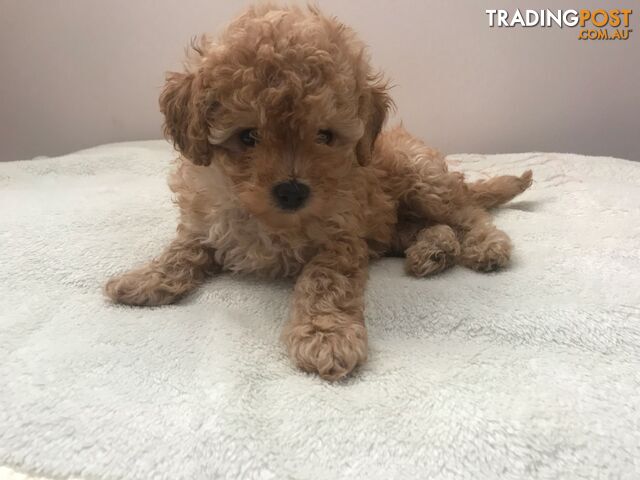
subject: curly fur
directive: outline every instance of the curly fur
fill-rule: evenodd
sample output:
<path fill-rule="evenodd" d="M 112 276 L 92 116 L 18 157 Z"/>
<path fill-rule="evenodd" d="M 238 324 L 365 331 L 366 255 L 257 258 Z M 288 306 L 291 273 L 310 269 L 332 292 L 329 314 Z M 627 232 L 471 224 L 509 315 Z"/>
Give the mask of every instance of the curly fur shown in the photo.
<path fill-rule="evenodd" d="M 511 250 L 510 238 L 493 225 L 487 210 L 508 201 L 531 185 L 531 172 L 467 184 L 460 172 L 449 172 L 443 156 L 400 128 L 381 132 L 391 102 L 384 79 L 371 68 L 365 48 L 351 29 L 313 8 L 261 6 L 252 7 L 230 24 L 215 43 L 204 36 L 194 43 L 182 73 L 170 73 L 159 103 L 166 120 L 165 131 L 181 154 L 169 182 L 181 214 L 177 237 L 164 253 L 149 264 L 110 280 L 104 289 L 114 301 L 135 305 L 155 305 L 173 302 L 196 287 L 214 270 L 296 278 L 290 317 L 282 337 L 295 364 L 333 381 L 346 375 L 367 358 L 367 336 L 364 320 L 364 293 L 369 259 L 388 254 L 405 254 L 408 273 L 418 276 L 434 274 L 456 263 L 484 272 L 507 265 Z M 273 185 L 293 178 L 310 186 L 311 194 L 306 206 L 294 212 L 279 210 L 270 193 Z M 251 148 L 238 140 L 240 130 L 255 128 L 260 140 Z M 329 128 L 335 137 L 329 144 L 318 144 L 316 134 Z"/>

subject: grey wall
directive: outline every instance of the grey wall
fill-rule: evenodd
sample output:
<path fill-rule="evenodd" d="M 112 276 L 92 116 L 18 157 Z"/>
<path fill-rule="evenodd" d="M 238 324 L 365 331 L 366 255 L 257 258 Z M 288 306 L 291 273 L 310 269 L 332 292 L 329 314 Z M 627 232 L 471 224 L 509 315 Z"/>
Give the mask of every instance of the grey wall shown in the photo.
<path fill-rule="evenodd" d="M 640 131 L 637 120 L 640 109 L 640 8 L 631 17 L 636 30 L 628 41 L 578 41 L 576 29 L 489 29 L 485 8 L 594 8 L 602 2 L 557 0 L 552 2 L 496 0 L 491 2 L 432 0 L 318 0 L 321 7 L 354 27 L 371 46 L 374 62 L 385 70 L 396 85 L 393 91 L 399 114 L 408 128 L 445 152 L 482 152 L 555 151 L 605 155 L 640 159 Z M 160 137 L 161 118 L 157 110 L 157 98 L 165 70 L 178 68 L 185 44 L 197 33 L 216 31 L 247 2 L 218 0 L 0 0 L 0 160 L 59 154 L 107 142 Z M 636 8 L 639 2 L 626 0 L 619 8 Z"/>

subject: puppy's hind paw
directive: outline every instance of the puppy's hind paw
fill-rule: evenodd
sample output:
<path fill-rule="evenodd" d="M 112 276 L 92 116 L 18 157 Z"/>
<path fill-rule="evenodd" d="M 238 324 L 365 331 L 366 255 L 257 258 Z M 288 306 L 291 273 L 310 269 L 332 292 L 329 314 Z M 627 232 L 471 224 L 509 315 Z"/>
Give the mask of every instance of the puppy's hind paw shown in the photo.
<path fill-rule="evenodd" d="M 528 169 L 530 170 L 525 171 L 519 178 L 518 176 L 520 192 L 524 192 L 526 190 L 531 186 L 533 181 L 533 177 L 532 170 Z"/>
<path fill-rule="evenodd" d="M 418 277 L 424 277 L 438 273 L 453 265 L 455 260 L 455 254 L 441 249 L 435 249 L 428 245 L 423 245 L 419 242 L 406 249 L 405 267 L 407 272 Z"/>
<path fill-rule="evenodd" d="M 464 242 L 462 248 L 462 253 L 460 257 L 460 263 L 467 267 L 480 272 L 490 272 L 507 266 L 510 261 L 512 246 L 510 239 L 503 231 L 496 230 L 488 234 L 484 240 L 477 243 L 471 242 Z"/>
<path fill-rule="evenodd" d="M 460 253 L 460 245 L 453 230 L 449 226 L 443 225 L 437 225 L 423 230 L 419 233 L 417 241 L 405 251 L 405 267 L 407 272 L 418 277 L 423 277 L 440 272 L 454 264 L 456 258 Z"/>

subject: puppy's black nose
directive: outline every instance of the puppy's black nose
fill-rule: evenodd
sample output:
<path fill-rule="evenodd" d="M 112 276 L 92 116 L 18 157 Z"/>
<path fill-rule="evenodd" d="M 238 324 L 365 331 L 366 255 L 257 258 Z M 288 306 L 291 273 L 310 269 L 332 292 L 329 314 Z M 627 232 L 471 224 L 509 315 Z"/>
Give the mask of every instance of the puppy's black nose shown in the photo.
<path fill-rule="evenodd" d="M 278 206 L 284 210 L 297 210 L 303 205 L 309 196 L 310 190 L 308 186 L 302 183 L 293 180 L 280 183 L 274 186 L 272 192 Z"/>

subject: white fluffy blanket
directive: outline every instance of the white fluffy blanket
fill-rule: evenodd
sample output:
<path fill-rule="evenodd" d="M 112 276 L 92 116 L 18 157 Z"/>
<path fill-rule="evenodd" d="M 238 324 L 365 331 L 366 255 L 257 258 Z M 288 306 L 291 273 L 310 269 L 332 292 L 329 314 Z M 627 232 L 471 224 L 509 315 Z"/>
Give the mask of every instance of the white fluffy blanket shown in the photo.
<path fill-rule="evenodd" d="M 108 145 L 57 158 L 0 164 L 0 465 L 52 477 L 163 479 L 261 478 L 334 479 L 640 478 L 640 162 L 562 154 L 458 155 L 450 157 L 454 168 L 469 172 L 469 177 L 534 169 L 534 187 L 497 213 L 496 222 L 511 235 L 516 247 L 512 268 L 493 274 L 480 274 L 458 267 L 428 280 L 406 277 L 400 259 L 385 259 L 373 265 L 366 298 L 371 360 L 351 379 L 334 385 L 293 369 L 278 339 L 286 314 L 290 284 L 220 275 L 177 306 L 143 309 L 110 305 L 100 293 L 105 278 L 153 256 L 171 238 L 176 216 L 164 179 L 174 152 L 165 142 L 158 141 Z"/>

